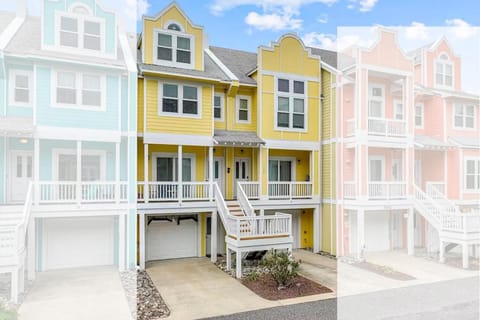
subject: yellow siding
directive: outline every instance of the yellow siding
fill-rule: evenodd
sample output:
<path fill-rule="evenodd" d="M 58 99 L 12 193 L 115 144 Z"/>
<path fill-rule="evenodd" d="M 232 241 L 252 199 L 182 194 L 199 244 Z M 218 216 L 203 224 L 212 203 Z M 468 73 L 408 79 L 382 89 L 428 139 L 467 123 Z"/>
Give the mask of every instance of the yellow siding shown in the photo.
<path fill-rule="evenodd" d="M 301 248 L 313 248 L 313 210 L 311 209 L 305 209 L 304 211 L 303 209 L 300 217 L 301 233 L 301 245 L 300 243 Z"/>
<path fill-rule="evenodd" d="M 336 209 L 335 205 L 327 204 L 322 204 L 322 233 L 321 231 L 322 239 L 322 246 L 321 251 L 327 252 L 331 254 L 336 255 Z"/>
<path fill-rule="evenodd" d="M 144 93 L 144 88 L 143 83 L 144 85 L 144 80 L 139 78 L 138 80 L 137 93 L 137 128 L 138 132 L 143 132 L 144 128 Z"/>
<path fill-rule="evenodd" d="M 211 136 L 213 134 L 212 121 L 213 116 L 212 111 L 213 102 L 212 99 L 212 86 L 202 86 L 202 84 L 194 84 L 201 87 L 201 118 L 196 118 L 180 116 L 161 116 L 158 114 L 159 108 L 159 100 L 158 91 L 159 81 L 150 79 L 146 81 L 147 85 L 147 132 L 156 132 L 176 134 L 205 135 Z"/>
<path fill-rule="evenodd" d="M 326 145 L 322 145 L 322 198 L 331 199 L 335 199 L 336 179 L 336 170 L 335 151 L 336 145 L 333 143 Z"/>
<path fill-rule="evenodd" d="M 331 84 L 335 82 L 335 76 L 328 71 L 322 68 L 322 92 L 324 96 L 322 107 L 322 139 L 326 140 L 334 138 L 336 135 L 336 93 L 334 87 L 333 89 Z"/>
<path fill-rule="evenodd" d="M 193 35 L 194 41 L 194 69 L 199 70 L 203 70 L 203 44 L 204 40 L 203 29 L 199 27 L 195 27 L 188 22 L 188 18 L 182 14 L 176 6 L 173 6 L 155 21 L 144 19 L 143 35 L 142 44 L 143 45 L 144 63 L 149 64 L 153 64 L 154 29 L 165 29 L 165 24 L 169 21 L 175 21 L 181 24 L 185 30 L 186 34 Z"/>
<path fill-rule="evenodd" d="M 228 96 L 226 100 L 226 110 L 228 111 L 227 120 L 227 130 L 246 131 L 251 131 L 255 132 L 257 129 L 257 99 L 256 90 L 248 88 L 244 88 L 240 87 L 235 96 Z M 251 102 L 250 119 L 250 124 L 240 123 L 236 122 L 237 114 L 237 96 L 245 96 L 250 97 Z"/>

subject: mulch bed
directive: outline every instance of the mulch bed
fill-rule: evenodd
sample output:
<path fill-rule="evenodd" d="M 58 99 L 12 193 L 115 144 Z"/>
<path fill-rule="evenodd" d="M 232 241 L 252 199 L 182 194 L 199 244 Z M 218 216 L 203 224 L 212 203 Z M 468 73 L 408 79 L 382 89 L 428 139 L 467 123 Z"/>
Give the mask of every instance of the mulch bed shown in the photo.
<path fill-rule="evenodd" d="M 363 261 L 364 262 L 360 262 L 352 263 L 351 265 L 377 274 L 388 278 L 396 280 L 403 281 L 415 280 L 416 278 L 404 273 L 395 270 L 389 267 L 375 264 L 369 262 Z"/>
<path fill-rule="evenodd" d="M 263 274 L 256 280 L 242 279 L 242 284 L 261 297 L 265 299 L 274 301 L 277 300 L 293 298 L 328 293 L 332 292 L 332 290 L 317 283 L 301 276 L 296 277 L 287 288 L 279 290 L 277 284 L 269 274 Z"/>

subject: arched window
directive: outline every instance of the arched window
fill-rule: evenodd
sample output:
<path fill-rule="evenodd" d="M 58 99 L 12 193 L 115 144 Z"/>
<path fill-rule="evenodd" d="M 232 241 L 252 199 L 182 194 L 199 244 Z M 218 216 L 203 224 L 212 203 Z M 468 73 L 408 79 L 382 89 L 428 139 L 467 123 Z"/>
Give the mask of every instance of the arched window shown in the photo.
<path fill-rule="evenodd" d="M 435 66 L 435 82 L 436 86 L 445 87 L 453 87 L 453 75 L 454 71 L 452 62 L 450 61 L 449 56 L 445 53 L 441 53 L 436 61 Z"/>
<path fill-rule="evenodd" d="M 180 32 L 182 31 L 182 28 L 176 23 L 170 23 L 167 28 L 167 29 Z"/>

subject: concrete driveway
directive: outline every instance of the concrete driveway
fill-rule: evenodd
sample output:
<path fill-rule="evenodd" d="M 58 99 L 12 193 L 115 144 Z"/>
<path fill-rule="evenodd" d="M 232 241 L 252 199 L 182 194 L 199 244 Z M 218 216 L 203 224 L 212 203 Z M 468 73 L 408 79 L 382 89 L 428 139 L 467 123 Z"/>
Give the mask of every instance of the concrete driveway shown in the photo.
<path fill-rule="evenodd" d="M 36 279 L 19 309 L 20 320 L 49 320 L 53 319 L 72 320 L 94 319 L 103 320 L 107 319 L 126 320 L 131 320 L 131 315 L 123 288 L 116 267 L 95 267 L 91 268 L 68 269 L 38 273 Z"/>
<path fill-rule="evenodd" d="M 206 258 L 190 258 L 186 259 L 165 260 L 147 263 L 147 271 L 171 311 L 171 315 L 166 319 L 195 319 L 229 314 L 278 306 L 330 298 L 335 296 L 331 294 L 316 295 L 279 301 L 271 301 L 261 298 L 244 286 L 238 281 L 219 269 Z"/>

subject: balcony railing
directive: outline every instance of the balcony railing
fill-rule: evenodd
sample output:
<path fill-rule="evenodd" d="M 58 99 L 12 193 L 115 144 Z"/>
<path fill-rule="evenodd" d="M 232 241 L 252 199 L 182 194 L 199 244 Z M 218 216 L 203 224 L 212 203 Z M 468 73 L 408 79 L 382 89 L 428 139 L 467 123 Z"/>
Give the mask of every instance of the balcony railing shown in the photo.
<path fill-rule="evenodd" d="M 233 217 L 229 216 L 230 223 L 229 224 L 232 228 L 229 233 L 232 236 L 238 240 L 245 240 L 268 237 L 286 237 L 291 235 L 292 229 L 292 220 L 290 214 L 278 213 L 273 214 L 275 215 L 255 216 Z"/>
<path fill-rule="evenodd" d="M 294 181 L 290 182 L 268 182 L 268 195 L 269 199 L 305 199 L 312 198 L 313 194 L 313 186 L 311 182 L 299 182 Z"/>
<path fill-rule="evenodd" d="M 210 188 L 211 184 L 208 182 L 184 182 L 180 183 L 175 181 L 171 182 L 163 182 L 151 181 L 146 184 L 143 182 L 137 182 L 137 193 L 138 201 L 142 202 L 146 202 L 150 201 L 154 202 L 165 201 L 203 201 L 211 199 L 210 192 Z"/>
<path fill-rule="evenodd" d="M 76 204 L 89 203 L 101 203 L 124 202 L 128 200 L 128 185 L 126 181 L 119 182 L 111 181 L 107 182 L 103 181 L 75 182 L 77 181 L 43 181 L 33 186 L 39 189 L 35 192 L 38 199 L 33 199 L 41 204 L 52 204 L 56 203 L 65 204 L 78 203 Z"/>
<path fill-rule="evenodd" d="M 238 183 L 243 190 L 248 199 L 252 200 L 261 198 L 260 197 L 260 183 L 257 181 L 242 181 Z"/>
<path fill-rule="evenodd" d="M 389 137 L 406 137 L 407 133 L 407 125 L 406 121 L 393 119 L 383 118 L 369 117 L 368 120 L 367 132 L 370 135 Z M 356 125 L 356 119 L 352 118 L 352 119 L 347 120 L 347 136 L 353 136 L 357 133 L 358 129 Z"/>
<path fill-rule="evenodd" d="M 381 200 L 398 199 L 402 199 L 406 198 L 407 192 L 407 186 L 406 182 L 398 181 L 378 181 L 373 182 L 368 182 L 367 187 L 367 193 L 366 198 L 370 200 Z M 351 181 L 344 183 L 344 199 L 357 199 L 362 197 L 356 191 L 356 183 Z"/>

